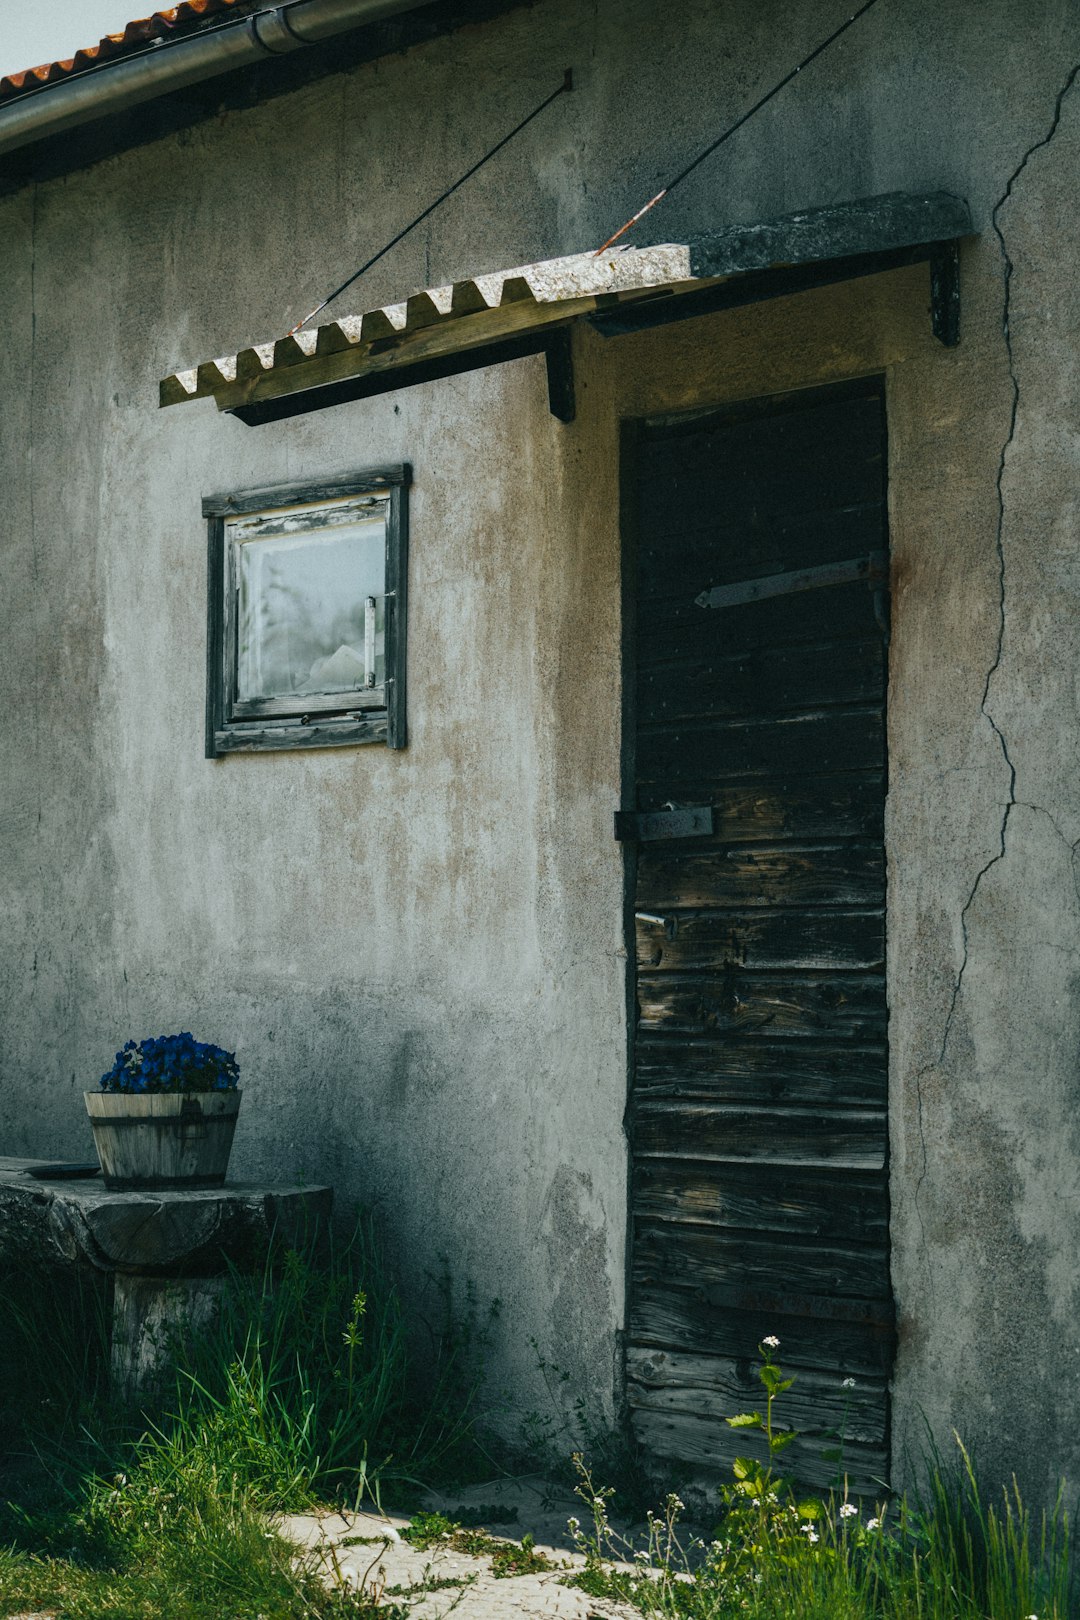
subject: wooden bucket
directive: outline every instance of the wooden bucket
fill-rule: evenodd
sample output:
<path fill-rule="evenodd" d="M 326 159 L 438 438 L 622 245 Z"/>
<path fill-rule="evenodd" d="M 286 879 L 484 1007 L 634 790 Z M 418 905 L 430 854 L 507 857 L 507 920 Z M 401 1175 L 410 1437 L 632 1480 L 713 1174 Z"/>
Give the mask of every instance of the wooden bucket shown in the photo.
<path fill-rule="evenodd" d="M 240 1089 L 211 1092 L 143 1094 L 93 1091 L 83 1093 L 107 1189 L 213 1188 L 223 1186 L 241 1099 Z"/>

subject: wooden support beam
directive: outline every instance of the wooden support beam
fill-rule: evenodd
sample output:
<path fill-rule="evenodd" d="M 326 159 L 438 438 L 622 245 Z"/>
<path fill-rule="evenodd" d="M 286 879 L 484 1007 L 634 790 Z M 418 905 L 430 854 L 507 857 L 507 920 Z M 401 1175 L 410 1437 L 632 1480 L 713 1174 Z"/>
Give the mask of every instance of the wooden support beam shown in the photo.
<path fill-rule="evenodd" d="M 557 331 L 549 338 L 546 349 L 546 356 L 549 408 L 552 415 L 565 424 L 573 423 L 576 413 L 576 405 L 572 351 L 571 330 L 567 327 Z"/>
<path fill-rule="evenodd" d="M 930 256 L 931 308 L 932 329 L 935 337 L 946 347 L 956 347 L 960 340 L 960 280 L 958 243 L 955 239 L 935 244 Z"/>

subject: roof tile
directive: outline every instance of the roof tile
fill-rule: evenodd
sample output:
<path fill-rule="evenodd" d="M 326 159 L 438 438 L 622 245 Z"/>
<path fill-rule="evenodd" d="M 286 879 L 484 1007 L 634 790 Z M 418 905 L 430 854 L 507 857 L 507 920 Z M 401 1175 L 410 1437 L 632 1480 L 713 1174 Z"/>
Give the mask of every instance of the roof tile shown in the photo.
<path fill-rule="evenodd" d="M 182 0 L 181 4 L 128 23 L 122 32 L 105 35 L 97 44 L 79 49 L 71 56 L 0 77 L 0 104 L 76 75 L 102 64 L 134 54 L 152 43 L 200 31 L 215 24 L 222 13 L 245 14 L 257 8 L 265 0 Z"/>

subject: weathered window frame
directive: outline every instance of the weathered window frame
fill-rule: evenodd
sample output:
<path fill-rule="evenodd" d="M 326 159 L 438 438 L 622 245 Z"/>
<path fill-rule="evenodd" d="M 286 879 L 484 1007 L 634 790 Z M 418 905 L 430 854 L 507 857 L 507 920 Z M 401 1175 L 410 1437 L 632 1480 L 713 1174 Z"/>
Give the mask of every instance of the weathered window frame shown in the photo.
<path fill-rule="evenodd" d="M 213 759 L 230 753 L 350 746 L 379 741 L 397 750 L 406 746 L 406 659 L 408 527 L 407 494 L 411 481 L 411 466 L 399 464 L 322 480 L 285 484 L 204 497 L 201 510 L 208 523 L 208 594 L 206 756 Z M 236 684 L 235 584 L 225 525 L 230 518 L 267 509 L 296 506 L 367 493 L 386 495 L 385 707 L 374 708 L 343 702 L 338 709 L 305 714 L 297 703 L 294 713 L 237 714 Z M 281 710 L 281 700 L 269 700 L 265 708 Z"/>

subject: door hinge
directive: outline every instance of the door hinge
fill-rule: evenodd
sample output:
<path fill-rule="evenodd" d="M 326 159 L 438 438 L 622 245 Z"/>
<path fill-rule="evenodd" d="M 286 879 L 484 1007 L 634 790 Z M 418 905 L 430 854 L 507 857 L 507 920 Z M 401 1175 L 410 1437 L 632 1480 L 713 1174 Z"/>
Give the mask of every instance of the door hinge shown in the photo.
<path fill-rule="evenodd" d="M 811 568 L 764 576 L 746 581 L 714 587 L 699 594 L 694 603 L 701 608 L 721 609 L 808 590 L 861 581 L 876 589 L 888 582 L 888 559 L 885 551 L 877 550 L 863 556 Z"/>

